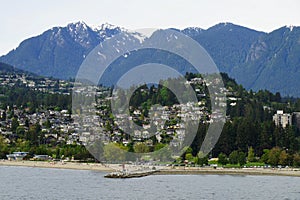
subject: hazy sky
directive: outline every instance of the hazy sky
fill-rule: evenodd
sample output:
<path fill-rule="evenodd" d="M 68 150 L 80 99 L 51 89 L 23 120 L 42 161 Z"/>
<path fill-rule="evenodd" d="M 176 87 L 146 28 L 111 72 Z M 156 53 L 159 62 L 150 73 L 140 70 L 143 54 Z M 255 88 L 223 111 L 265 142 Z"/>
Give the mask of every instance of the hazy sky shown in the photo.
<path fill-rule="evenodd" d="M 71 22 L 83 21 L 90 25 L 99 25 L 106 22 L 124 27 L 129 29 L 148 28 L 169 28 L 167 27 L 182 28 L 192 26 L 207 28 L 221 22 L 229 22 L 259 30 L 269 32 L 282 26 L 287 25 L 293 25 L 300 26 L 300 0 L 104 0 L 19 0 L 0 0 L 1 5 L 0 20 L 1 24 L 0 33 L 0 55 L 6 54 L 12 49 L 17 47 L 22 40 L 37 35 L 54 26 L 64 26 Z"/>

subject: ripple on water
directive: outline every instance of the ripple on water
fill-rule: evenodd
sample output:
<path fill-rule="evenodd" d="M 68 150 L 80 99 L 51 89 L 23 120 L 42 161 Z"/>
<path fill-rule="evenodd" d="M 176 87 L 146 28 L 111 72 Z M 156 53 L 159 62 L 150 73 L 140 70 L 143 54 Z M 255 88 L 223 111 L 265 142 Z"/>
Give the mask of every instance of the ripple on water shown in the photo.
<path fill-rule="evenodd" d="M 106 179 L 103 177 L 106 173 L 81 170 L 45 169 L 40 168 L 18 167 L 12 167 L 0 166 L 0 200 L 28 199 L 32 200 L 49 199 L 85 199 L 89 200 L 100 199 L 106 200 L 113 199 L 143 199 L 147 200 L 154 199 L 167 199 L 176 200 L 195 199 L 195 200 L 204 199 L 281 199 L 300 200 L 300 178 L 295 177 L 257 176 L 240 176 L 218 175 L 159 175 L 130 179 Z"/>

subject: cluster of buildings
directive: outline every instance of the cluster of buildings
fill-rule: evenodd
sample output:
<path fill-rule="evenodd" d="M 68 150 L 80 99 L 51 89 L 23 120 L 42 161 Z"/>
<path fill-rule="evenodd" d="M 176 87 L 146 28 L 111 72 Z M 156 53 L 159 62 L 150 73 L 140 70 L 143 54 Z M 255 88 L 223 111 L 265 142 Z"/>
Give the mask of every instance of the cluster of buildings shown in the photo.
<path fill-rule="evenodd" d="M 105 143 L 112 142 L 122 143 L 125 147 L 128 143 L 135 142 L 144 142 L 151 147 L 153 140 L 153 135 L 158 142 L 168 139 L 171 140 L 171 145 L 176 146 L 181 146 L 185 138 L 190 126 L 190 132 L 198 129 L 198 122 L 205 123 L 210 123 L 219 120 L 226 120 L 224 116 L 226 105 L 226 98 L 224 94 L 228 91 L 224 88 L 221 88 L 222 95 L 216 96 L 214 103 L 217 104 L 216 109 L 212 112 L 208 110 L 205 100 L 206 95 L 200 87 L 196 87 L 195 91 L 198 98 L 198 102 L 188 102 L 180 104 L 176 104 L 171 106 L 152 106 L 149 111 L 149 115 L 145 116 L 141 113 L 145 112 L 142 107 L 134 108 L 129 106 L 130 114 L 124 111 L 124 107 L 117 100 L 116 102 L 119 106 L 114 107 L 117 109 L 112 117 L 109 117 L 110 108 L 112 99 L 122 99 L 117 93 L 111 98 L 109 90 L 98 90 L 93 86 L 81 87 L 79 86 L 74 88 L 74 93 L 79 95 L 77 105 L 83 105 L 78 107 L 78 112 L 74 112 L 72 116 L 76 125 L 75 129 L 80 135 L 80 140 L 83 144 L 87 144 L 96 140 L 100 140 Z M 90 94 L 97 96 L 97 104 L 84 105 Z M 204 82 L 202 78 L 195 78 L 184 84 L 202 85 Z M 98 111 L 95 107 L 101 108 Z M 237 98 L 231 101 L 237 101 Z M 80 103 L 83 98 L 85 100 Z"/>
<path fill-rule="evenodd" d="M 78 138 L 72 137 L 72 133 L 74 132 L 74 124 L 72 123 L 71 114 L 68 110 L 54 111 L 56 110 L 41 110 L 38 112 L 31 114 L 28 113 L 24 110 L 16 108 L 9 108 L 9 106 L 6 110 L 0 109 L 0 119 L 1 117 L 0 125 L 0 134 L 4 135 L 8 140 L 13 140 L 19 137 L 16 132 L 12 130 L 14 125 L 14 120 L 17 120 L 18 127 L 21 127 L 25 132 L 29 131 L 29 127 L 33 125 L 39 124 L 41 128 L 41 132 L 43 133 L 45 140 L 42 142 L 49 143 L 53 141 L 58 142 L 66 142 L 71 144 L 77 141 Z M 14 117 L 12 118 L 6 117 L 6 119 L 3 118 L 4 115 L 8 115 L 6 113 L 12 112 L 13 109 Z M 71 134 L 70 138 L 69 136 Z"/>
<path fill-rule="evenodd" d="M 20 85 L 20 84 L 30 88 L 44 92 L 55 93 L 60 93 L 69 95 L 72 87 L 72 83 L 68 81 L 62 80 L 56 80 L 45 77 L 37 77 L 30 75 L 22 73 L 18 74 L 12 73 L 3 73 L 5 74 L 0 73 L 0 86 L 7 86 L 12 87 L 16 85 Z"/>
<path fill-rule="evenodd" d="M 91 100 L 90 106 L 81 106 L 81 101 L 78 108 L 74 107 L 72 115 L 69 110 L 40 110 L 35 113 L 29 113 L 25 110 L 17 107 L 0 110 L 0 134 L 4 135 L 9 141 L 17 138 L 16 133 L 12 131 L 13 123 L 13 118 L 6 117 L 3 120 L 3 115 L 13 111 L 14 117 L 18 122 L 18 126 L 23 127 L 26 132 L 32 124 L 40 124 L 43 134 L 45 138 L 44 143 L 49 143 L 54 142 L 59 143 L 63 142 L 67 144 L 87 144 L 92 141 L 99 140 L 105 143 L 112 142 L 117 142 L 126 145 L 131 142 L 137 142 L 142 141 L 152 146 L 153 141 L 153 135 L 159 143 L 167 138 L 171 138 L 171 142 L 173 146 L 179 146 L 184 140 L 189 126 L 187 122 L 198 124 L 195 122 L 208 123 L 219 120 L 224 120 L 224 111 L 226 107 L 226 98 L 223 94 L 214 98 L 217 109 L 212 112 L 208 110 L 204 100 L 206 96 L 201 87 L 195 87 L 196 96 L 200 99 L 198 102 L 190 102 L 168 106 L 151 107 L 149 116 L 142 116 L 143 108 L 130 108 L 132 114 L 116 114 L 111 116 L 110 105 L 112 98 L 118 99 L 118 96 L 110 97 L 111 92 L 110 89 L 94 86 L 80 87 L 80 84 L 74 87 L 73 95 L 78 95 L 84 98 L 84 102 Z M 70 94 L 72 84 L 66 81 L 60 80 L 54 80 L 46 78 L 36 78 L 23 74 L 15 74 L 9 75 L 0 75 L 0 84 L 7 86 L 12 86 L 20 83 L 32 88 L 45 92 L 55 92 L 63 94 Z M 201 78 L 195 78 L 184 84 L 203 85 L 205 81 Z M 225 88 L 221 88 L 219 92 L 222 94 L 228 92 Z M 214 85 L 214 82 L 206 82 L 205 85 Z M 96 103 L 93 96 L 89 96 L 95 91 Z M 238 100 L 232 97 L 232 103 Z M 191 128 L 197 129 L 198 127 L 191 126 Z M 120 110 L 117 112 L 121 113 L 124 111 Z M 139 123 L 140 127 L 135 125 Z"/>
<path fill-rule="evenodd" d="M 17 120 L 18 127 L 20 127 L 26 132 L 28 131 L 30 126 L 33 125 L 40 124 L 43 134 L 46 138 L 43 142 L 47 143 L 52 141 L 59 142 L 66 142 L 71 144 L 78 141 L 79 136 L 72 135 L 74 128 L 74 124 L 72 124 L 71 113 L 67 110 L 55 110 L 39 109 L 39 111 L 32 113 L 27 112 L 26 108 L 20 108 L 15 106 L 11 107 L 7 106 L 9 107 L 0 110 L 0 134 L 5 136 L 8 142 L 14 140 L 18 137 L 15 130 L 13 131 L 12 129 L 14 125 L 14 120 Z M 57 80 L 49 78 L 43 77 L 38 77 L 30 74 L 20 73 L 0 73 L 0 86 L 10 87 L 17 86 L 22 86 L 30 88 L 34 90 L 43 92 L 61 94 L 67 95 L 71 95 L 71 91 L 74 83 L 68 81 L 62 80 Z M 14 116 L 10 116 L 12 112 Z"/>
<path fill-rule="evenodd" d="M 276 126 L 281 126 L 282 128 L 286 128 L 287 126 L 291 126 L 293 125 L 300 129 L 300 112 L 286 113 L 285 114 L 283 110 L 277 110 L 276 114 L 273 115 L 273 120 Z"/>

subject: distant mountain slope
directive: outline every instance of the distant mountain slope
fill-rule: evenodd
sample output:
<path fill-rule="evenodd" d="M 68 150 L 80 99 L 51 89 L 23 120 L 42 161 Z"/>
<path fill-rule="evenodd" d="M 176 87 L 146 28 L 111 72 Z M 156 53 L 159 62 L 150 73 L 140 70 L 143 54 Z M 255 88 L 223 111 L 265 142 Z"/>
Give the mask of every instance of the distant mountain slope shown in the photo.
<path fill-rule="evenodd" d="M 230 73 L 234 68 L 239 66 L 246 61 L 246 58 L 250 48 L 253 43 L 260 37 L 266 34 L 240 26 L 235 25 L 230 23 L 220 23 L 206 30 L 202 30 L 199 34 L 187 34 L 191 37 L 200 43 L 209 53 L 216 63 L 219 68 L 222 72 Z"/>
<path fill-rule="evenodd" d="M 18 69 L 12 66 L 5 63 L 0 62 L 0 74 L 29 74 L 29 72 L 25 72 L 25 71 Z"/>
<path fill-rule="evenodd" d="M 285 96 L 287 95 L 300 96 L 300 27 L 283 27 L 259 38 L 256 42 L 252 44 L 251 48 L 247 56 L 246 62 L 237 67 L 232 71 L 231 76 L 236 78 L 236 80 L 248 89 L 258 90 L 259 89 L 265 88 L 273 92 L 278 91 Z"/>
<path fill-rule="evenodd" d="M 270 33 L 259 32 L 248 28 L 228 23 L 220 23 L 206 30 L 197 27 L 178 30 L 199 42 L 209 53 L 221 71 L 227 73 L 246 88 L 256 90 L 263 89 L 267 89 L 273 92 L 278 91 L 284 95 L 296 96 L 300 97 L 300 57 L 300 27 L 283 27 Z M 18 48 L 1 57 L 0 61 L 13 65 L 20 69 L 26 70 L 40 75 L 53 77 L 63 79 L 67 79 L 76 75 L 78 69 L 85 57 L 94 47 L 104 40 L 124 30 L 125 29 L 107 24 L 102 25 L 97 28 L 92 28 L 88 26 L 83 22 L 69 24 L 65 27 L 56 27 L 46 31 L 40 35 L 26 40 L 21 43 Z M 130 62 L 125 65 L 135 66 L 136 62 L 142 58 L 137 58 Z M 183 64 L 175 61 L 171 61 L 170 64 L 179 65 Z M 189 65 L 181 71 L 188 70 Z"/>
<path fill-rule="evenodd" d="M 33 72 L 40 75 L 47 76 L 52 76 L 58 78 L 67 79 L 75 76 L 78 69 L 84 58 L 92 49 L 106 38 L 110 37 L 114 34 L 118 33 L 120 29 L 107 24 L 102 25 L 99 29 L 92 29 L 82 22 L 77 22 L 79 23 L 70 24 L 66 27 L 56 27 L 46 31 L 41 35 L 26 40 L 21 43 L 17 49 L 10 52 L 5 56 L 1 57 L 1 61 L 14 65 L 18 68 Z"/>

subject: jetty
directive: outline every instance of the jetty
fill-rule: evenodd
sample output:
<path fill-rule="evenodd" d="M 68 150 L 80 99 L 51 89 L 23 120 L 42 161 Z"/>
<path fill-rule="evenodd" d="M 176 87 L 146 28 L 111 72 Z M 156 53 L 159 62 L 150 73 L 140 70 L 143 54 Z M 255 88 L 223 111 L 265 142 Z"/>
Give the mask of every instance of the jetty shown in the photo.
<path fill-rule="evenodd" d="M 143 171 L 127 172 L 113 172 L 108 174 L 103 177 L 107 178 L 136 178 L 143 177 L 154 174 L 154 173 L 158 171 L 159 170 L 151 170 L 149 171 Z"/>
<path fill-rule="evenodd" d="M 148 176 L 153 174 L 159 171 L 154 167 L 150 168 L 149 166 L 147 167 L 143 166 L 131 165 L 127 165 L 127 167 L 125 167 L 125 163 L 124 163 L 121 165 L 118 166 L 122 168 L 114 172 L 112 172 L 104 176 L 106 178 L 136 178 Z"/>

